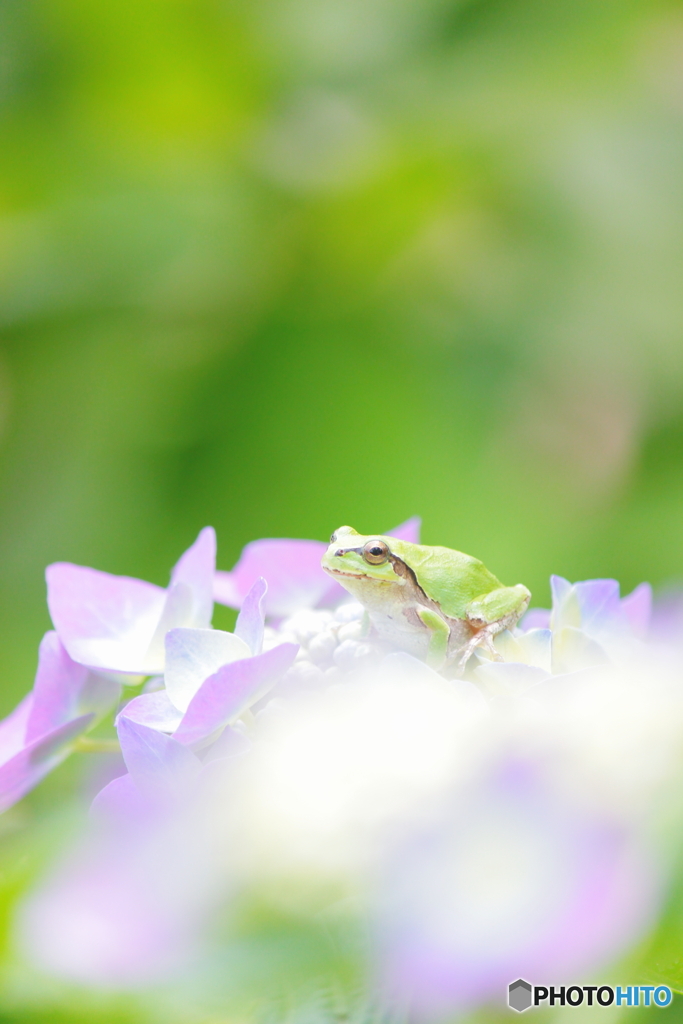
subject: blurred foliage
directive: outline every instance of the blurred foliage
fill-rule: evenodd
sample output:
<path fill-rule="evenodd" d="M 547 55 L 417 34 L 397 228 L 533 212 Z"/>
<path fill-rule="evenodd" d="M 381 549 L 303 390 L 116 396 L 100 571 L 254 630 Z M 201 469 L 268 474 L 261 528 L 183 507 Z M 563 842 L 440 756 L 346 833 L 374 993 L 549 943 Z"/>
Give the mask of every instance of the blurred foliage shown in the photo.
<path fill-rule="evenodd" d="M 421 512 L 426 542 L 449 544 L 481 557 L 505 582 L 525 581 L 544 605 L 551 570 L 574 579 L 614 574 L 628 590 L 644 578 L 660 585 L 683 577 L 683 192 L 683 6 L 672 0 L 139 0 L 0 0 L 0 617 L 3 647 L 1 712 L 7 712 L 32 683 L 37 642 L 49 622 L 44 603 L 43 566 L 64 559 L 165 583 L 173 561 L 207 522 L 219 529 L 219 566 L 229 569 L 248 540 L 267 535 L 325 538 L 343 522 L 369 533 Z M 68 768 L 46 791 L 53 801 L 77 782 Z"/>

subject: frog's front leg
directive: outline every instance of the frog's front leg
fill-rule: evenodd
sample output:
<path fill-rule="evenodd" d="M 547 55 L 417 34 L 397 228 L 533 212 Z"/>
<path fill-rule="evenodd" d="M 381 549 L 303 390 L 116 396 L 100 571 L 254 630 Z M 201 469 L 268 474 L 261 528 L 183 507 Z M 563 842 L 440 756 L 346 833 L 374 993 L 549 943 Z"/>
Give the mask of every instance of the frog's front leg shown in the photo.
<path fill-rule="evenodd" d="M 531 595 L 528 589 L 523 584 L 510 587 L 501 587 L 473 600 L 466 608 L 466 621 L 475 634 L 460 651 L 459 665 L 463 667 L 477 647 L 485 647 L 496 661 L 502 660 L 493 643 L 493 638 L 500 632 L 513 627 L 528 607 Z"/>
<path fill-rule="evenodd" d="M 436 669 L 440 669 L 446 661 L 450 634 L 450 627 L 444 618 L 435 611 L 425 607 L 417 607 L 417 615 L 429 631 L 429 644 L 427 654 L 427 664 Z"/>

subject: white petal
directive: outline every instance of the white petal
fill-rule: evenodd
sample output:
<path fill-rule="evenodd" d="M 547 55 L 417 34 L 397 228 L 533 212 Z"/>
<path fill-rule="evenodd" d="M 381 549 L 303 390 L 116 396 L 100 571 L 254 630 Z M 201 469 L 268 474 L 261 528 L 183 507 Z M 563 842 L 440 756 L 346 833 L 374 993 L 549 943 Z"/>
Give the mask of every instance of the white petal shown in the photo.
<path fill-rule="evenodd" d="M 165 676 L 167 692 L 174 705 L 184 712 L 202 683 L 225 664 L 252 656 L 247 644 L 234 634 L 217 630 L 177 628 L 170 631 L 166 637 L 166 669 Z"/>
<path fill-rule="evenodd" d="M 193 598 L 191 589 L 185 583 L 176 583 L 171 585 L 166 593 L 165 600 L 157 625 L 146 653 L 144 663 L 147 674 L 154 674 L 163 673 L 165 658 L 165 636 L 172 629 L 190 624 L 192 620 L 193 608 Z"/>

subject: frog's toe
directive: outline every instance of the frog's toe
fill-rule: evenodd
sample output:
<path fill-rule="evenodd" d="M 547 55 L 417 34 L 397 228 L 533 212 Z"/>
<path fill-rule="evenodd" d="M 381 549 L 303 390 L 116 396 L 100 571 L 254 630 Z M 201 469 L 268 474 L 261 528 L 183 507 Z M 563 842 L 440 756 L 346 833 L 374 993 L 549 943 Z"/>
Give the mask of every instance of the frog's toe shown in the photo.
<path fill-rule="evenodd" d="M 471 656 L 479 648 L 484 648 L 488 653 L 493 661 L 500 662 L 504 660 L 494 645 L 494 637 L 503 627 L 500 623 L 494 622 L 479 627 L 474 635 L 460 650 L 460 656 L 458 661 L 458 665 L 464 667 Z"/>

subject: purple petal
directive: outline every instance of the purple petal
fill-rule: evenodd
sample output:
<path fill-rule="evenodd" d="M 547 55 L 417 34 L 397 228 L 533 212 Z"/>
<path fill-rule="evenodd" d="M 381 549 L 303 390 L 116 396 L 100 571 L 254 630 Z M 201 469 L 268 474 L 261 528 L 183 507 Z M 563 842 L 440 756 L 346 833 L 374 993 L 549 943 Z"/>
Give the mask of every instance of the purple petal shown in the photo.
<path fill-rule="evenodd" d="M 67 563 L 55 563 L 47 568 L 48 604 L 53 623 L 72 660 L 93 668 L 136 674 L 152 672 L 146 661 L 147 652 L 164 607 L 167 592 L 157 586 L 132 578 L 115 576 L 92 569 Z"/>
<path fill-rule="evenodd" d="M 557 631 L 565 626 L 583 630 L 588 633 L 600 632 L 605 629 L 619 628 L 623 622 L 620 605 L 618 581 L 608 579 L 601 579 L 584 581 L 572 584 L 560 577 L 551 576 L 551 587 L 553 599 L 552 628 Z"/>
<path fill-rule="evenodd" d="M 123 717 L 142 725 L 164 732 L 173 733 L 182 719 L 182 713 L 171 702 L 165 689 L 141 694 L 127 703 L 120 713 L 117 720 Z"/>
<path fill-rule="evenodd" d="M 619 585 L 617 581 L 609 579 L 600 579 L 581 582 L 574 584 L 581 613 L 581 627 L 587 631 L 618 625 L 620 618 L 620 606 Z"/>
<path fill-rule="evenodd" d="M 197 777 L 202 765 L 192 752 L 174 739 L 156 730 L 121 716 L 118 723 L 118 733 L 124 760 L 133 781 L 142 794 L 154 798 L 181 795 Z"/>
<path fill-rule="evenodd" d="M 116 683 L 97 676 L 71 660 L 53 631 L 44 636 L 40 649 L 39 664 L 34 689 L 0 725 L 0 782 L 0 810 L 4 810 L 19 799 L 66 756 L 74 739 L 88 729 L 115 702 L 120 688 Z"/>
<path fill-rule="evenodd" d="M 421 517 L 417 516 L 413 516 L 395 528 L 387 531 L 386 535 L 391 536 L 404 541 L 416 544 L 420 544 Z"/>
<path fill-rule="evenodd" d="M 95 797 L 90 808 L 90 814 L 97 818 L 110 818 L 127 820 L 134 817 L 143 820 L 147 820 L 155 805 L 142 794 L 133 781 L 132 776 L 128 773 L 110 781 Z"/>
<path fill-rule="evenodd" d="M 166 670 L 165 677 L 167 693 L 173 704 L 182 711 L 186 711 L 190 702 L 203 682 L 224 665 L 250 656 L 251 652 L 246 643 L 234 634 L 218 630 L 181 628 L 170 631 L 166 637 Z"/>
<path fill-rule="evenodd" d="M 4 811 L 22 797 L 67 756 L 70 744 L 92 724 L 93 715 L 85 715 L 62 726 L 28 744 L 0 767 L 0 811 Z"/>
<path fill-rule="evenodd" d="M 254 657 L 234 662 L 223 667 L 205 681 L 191 702 L 180 726 L 174 735 L 177 740 L 188 745 L 198 743 L 223 726 L 237 719 L 245 710 L 268 692 L 292 664 L 298 651 L 298 645 L 286 643 Z"/>
<path fill-rule="evenodd" d="M 533 629 L 549 629 L 550 625 L 550 610 L 538 608 L 531 608 L 522 619 L 519 625 L 523 631 L 527 632 Z"/>
<path fill-rule="evenodd" d="M 173 570 L 171 578 L 171 585 L 182 583 L 189 587 L 193 596 L 193 615 L 183 623 L 186 625 L 201 628 L 210 626 L 213 610 L 213 588 L 216 554 L 216 537 L 213 527 L 206 527 L 200 532 L 196 541 L 180 558 Z"/>
<path fill-rule="evenodd" d="M 254 584 L 244 599 L 235 627 L 235 635 L 241 638 L 248 646 L 254 656 L 261 653 L 263 642 L 265 615 L 264 610 L 264 600 L 268 590 L 268 586 L 264 578 L 260 577 Z"/>
<path fill-rule="evenodd" d="M 115 704 L 120 692 L 119 684 L 92 672 L 69 657 L 56 632 L 51 631 L 45 634 L 39 648 L 39 662 L 34 687 L 34 698 L 26 729 L 26 742 L 32 741 L 65 723 L 85 713 L 94 712 L 93 724 Z"/>
<path fill-rule="evenodd" d="M 328 545 L 321 542 L 310 540 L 265 539 L 252 542 L 245 547 L 237 564 L 230 573 L 217 572 L 214 584 L 214 596 L 217 602 L 240 608 L 247 594 L 259 577 L 264 577 L 269 585 L 264 607 L 268 616 L 286 616 L 300 607 L 315 607 L 330 590 L 330 580 L 319 565 Z"/>
<path fill-rule="evenodd" d="M 651 586 L 647 583 L 642 583 L 621 601 L 621 610 L 629 625 L 638 636 L 645 636 L 648 631 L 651 619 L 653 595 Z"/>
<path fill-rule="evenodd" d="M 113 820 L 118 823 L 134 822 L 143 825 L 150 823 L 154 816 L 164 809 L 164 804 L 150 794 L 141 792 L 134 782 L 131 773 L 126 773 L 108 783 L 99 792 L 90 805 L 90 815 L 97 820 L 104 821 Z"/>

